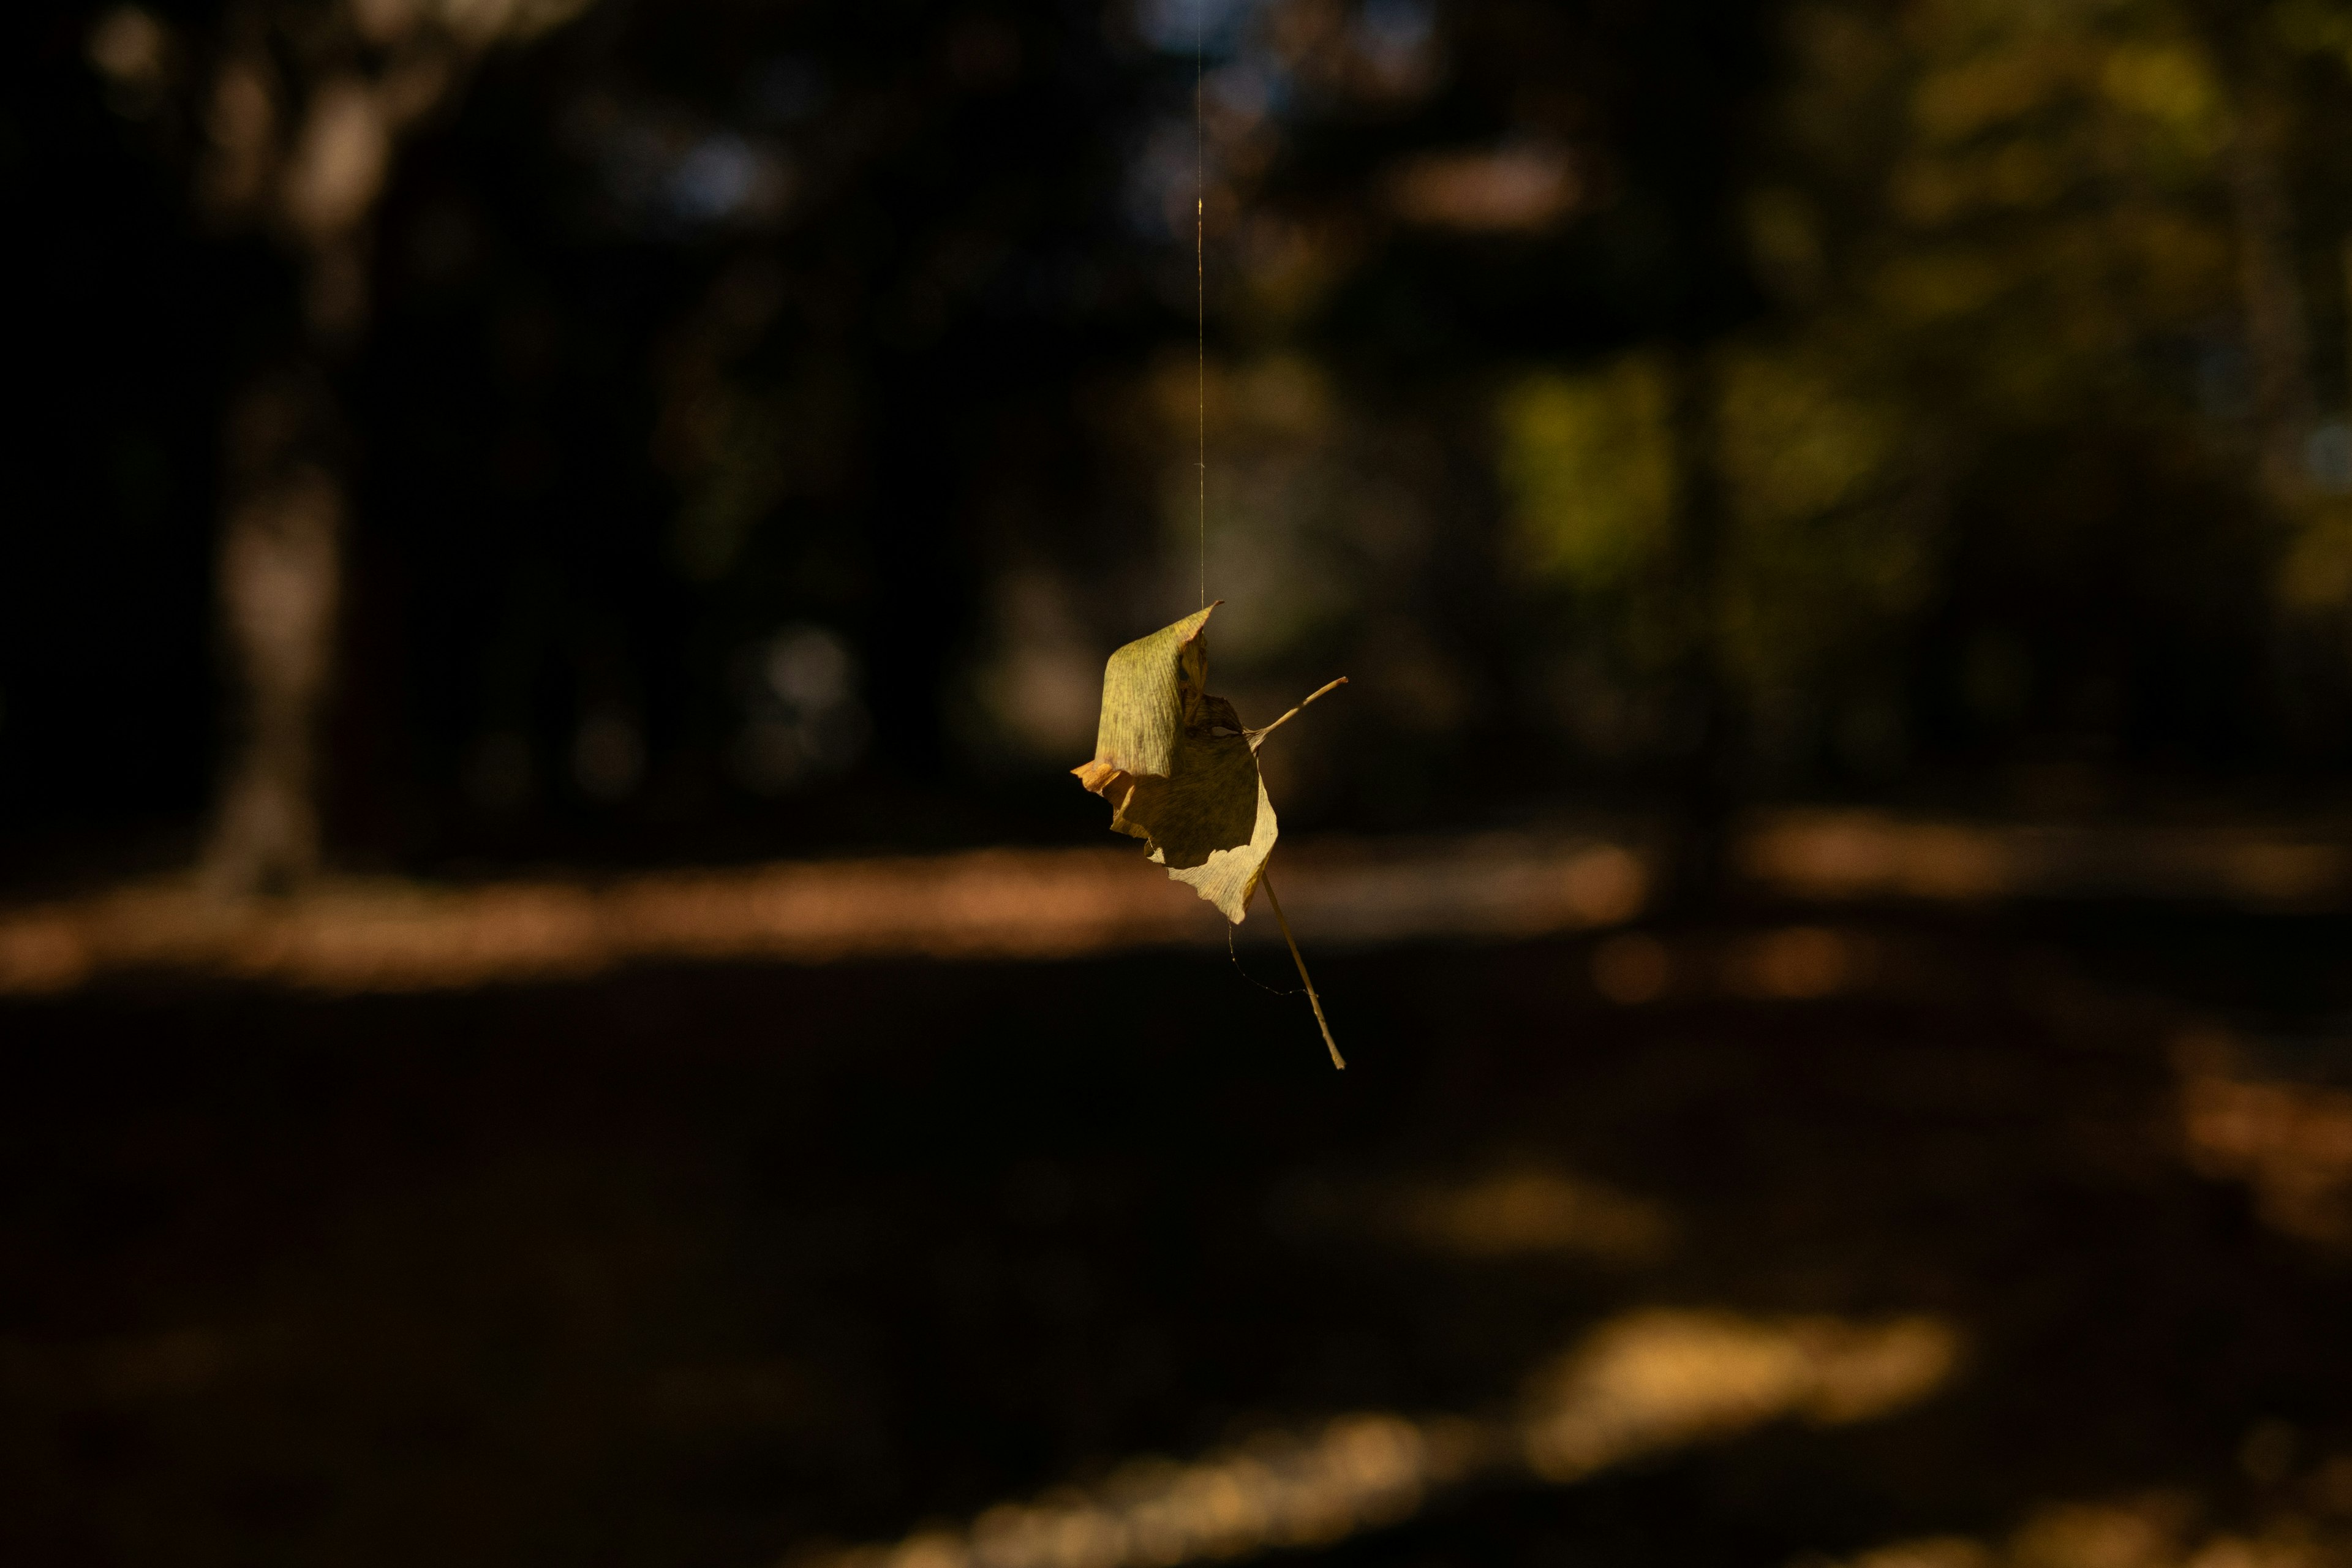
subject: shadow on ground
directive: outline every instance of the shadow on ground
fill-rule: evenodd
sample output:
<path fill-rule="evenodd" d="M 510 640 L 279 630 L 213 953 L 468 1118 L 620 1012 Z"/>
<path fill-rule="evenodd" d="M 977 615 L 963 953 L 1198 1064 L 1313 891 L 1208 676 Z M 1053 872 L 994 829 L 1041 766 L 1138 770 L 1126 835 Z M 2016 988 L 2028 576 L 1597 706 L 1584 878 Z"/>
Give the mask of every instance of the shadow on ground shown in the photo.
<path fill-rule="evenodd" d="M 1076 964 L 664 969 L 551 988 L 324 1002 L 251 990 L 113 988 L 0 1011 L 0 1557 L 52 1563 L 758 1563 L 961 1521 L 1154 1453 L 1181 1458 L 1350 1411 L 1484 1415 L 1511 1407 L 1531 1371 L 1611 1315 L 1656 1305 L 1948 1322 L 1965 1350 L 1947 1384 L 1885 1419 L 1829 1428 L 1784 1420 L 1555 1487 L 1492 1477 L 1321 1553 L 1353 1563 L 1779 1563 L 1936 1534 L 1996 1538 L 2053 1500 L 2163 1495 L 2219 1526 L 2270 1515 L 2352 1445 L 2352 1278 L 2327 1247 L 2266 1228 L 2248 1190 L 2184 1158 L 2175 1061 L 2179 1032 L 2220 1012 L 2324 1020 L 2344 931 L 2331 922 L 2146 919 L 2080 942 L 2053 924 L 1875 926 L 1887 979 L 1806 1000 L 1745 998 L 1703 978 L 1738 932 L 1664 932 L 1681 983 L 1632 1007 L 1595 994 L 1591 942 L 1378 952 L 1318 966 L 1352 1071 L 1331 1072 L 1303 1007 L 1246 985 L 1221 956 L 1133 956 Z"/>

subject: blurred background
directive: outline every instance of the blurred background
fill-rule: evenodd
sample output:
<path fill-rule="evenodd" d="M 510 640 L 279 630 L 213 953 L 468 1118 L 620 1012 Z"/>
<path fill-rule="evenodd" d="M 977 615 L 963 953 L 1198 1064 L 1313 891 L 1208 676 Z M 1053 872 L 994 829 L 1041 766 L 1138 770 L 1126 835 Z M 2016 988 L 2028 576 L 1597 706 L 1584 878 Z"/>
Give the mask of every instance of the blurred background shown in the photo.
<path fill-rule="evenodd" d="M 0 189 L 14 217 L 4 340 L 19 409 L 0 428 L 0 1540 L 16 1562 L 777 1562 L 814 1568 L 1126 1568 L 1286 1552 L 1368 1561 L 2258 1568 L 2352 1562 L 2352 4 L 2318 0 L 195 0 L 13 8 L 0 26 Z M 1258 723 L 1338 673 L 1353 681 L 1267 748 L 1285 886 L 1354 1068 L 1334 1079 L 1258 919 L 1238 950 L 1078 790 L 1107 653 L 1207 593 L 1216 686 Z"/>

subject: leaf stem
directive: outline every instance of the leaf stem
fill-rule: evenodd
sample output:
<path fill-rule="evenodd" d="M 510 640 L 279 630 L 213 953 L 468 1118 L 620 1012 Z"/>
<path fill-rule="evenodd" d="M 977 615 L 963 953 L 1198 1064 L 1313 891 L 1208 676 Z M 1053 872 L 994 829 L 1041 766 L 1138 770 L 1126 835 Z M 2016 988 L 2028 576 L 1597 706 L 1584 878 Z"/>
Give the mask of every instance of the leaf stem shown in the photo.
<path fill-rule="evenodd" d="M 1316 1019 L 1336 1068 L 1345 1070 L 1346 1064 L 1328 1026 L 1317 992 L 1309 976 L 1302 956 L 1269 879 L 1261 881 L 1306 989 Z"/>
<path fill-rule="evenodd" d="M 1349 683 L 1348 678 L 1343 676 L 1328 683 L 1315 691 L 1288 711 L 1261 729 L 1249 732 L 1251 748 L 1255 752 L 1262 743 L 1265 737 L 1316 700 L 1339 687 Z"/>

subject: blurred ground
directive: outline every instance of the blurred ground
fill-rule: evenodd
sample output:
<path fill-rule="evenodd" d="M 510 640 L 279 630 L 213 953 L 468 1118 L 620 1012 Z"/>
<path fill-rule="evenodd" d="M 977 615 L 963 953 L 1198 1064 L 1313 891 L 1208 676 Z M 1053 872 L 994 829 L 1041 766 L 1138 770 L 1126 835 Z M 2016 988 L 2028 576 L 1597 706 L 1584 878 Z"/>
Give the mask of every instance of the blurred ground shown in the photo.
<path fill-rule="evenodd" d="M 563 875 L 462 884 L 387 878 L 320 879 L 278 897 L 223 900 L 193 876 L 153 879 L 0 910 L 0 994 L 54 994 L 118 973 L 170 973 L 261 981 L 338 993 L 431 989 L 576 978 L 638 962 L 761 959 L 816 963 L 850 957 L 1063 958 L 1148 946 L 1217 944 L 1225 929 L 1194 897 L 1140 868 L 1133 849 L 1002 849 L 601 876 Z M 1732 837 L 1730 858 L 1738 884 L 1769 897 L 1834 900 L 2143 897 L 2309 913 L 2352 903 L 2352 851 L 2336 823 L 1984 822 L 1818 808 L 1754 814 Z M 1283 851 L 1286 895 L 1318 942 L 1357 945 L 1423 939 L 1526 938 L 1622 923 L 1652 905 L 1668 874 L 1656 847 L 1662 833 L 1619 826 L 1602 830 L 1464 834 L 1378 840 L 1308 839 Z M 1783 944 L 1750 979 L 1760 994 L 1803 995 L 1835 987 L 1846 961 L 1825 947 Z M 1264 909 L 1237 940 L 1272 942 L 1277 934 Z"/>
<path fill-rule="evenodd" d="M 35 1563 L 773 1563 L 877 1544 L 900 1562 L 1142 1562 L 1155 1539 L 1370 1563 L 2300 1563 L 2340 1561 L 2352 1507 L 2346 1206 L 2352 1182 L 2343 916 L 2114 901 L 1929 909 L 1864 904 L 1520 942 L 1411 942 L 1327 954 L 1318 967 L 1351 1070 L 1326 1065 L 1301 1002 L 1264 996 L 1217 954 L 1181 951 L 1056 962 L 650 964 L 569 983 L 341 998 L 151 973 L 5 1006 L 8 1091 L 0 1097 L 0 1556 Z M 1580 1412 L 1584 1461 L 1496 1448 Z M 1144 1493 L 1209 1511 L 1192 1536 L 1142 1533 Z"/>
<path fill-rule="evenodd" d="M 0 913 L 0 994 L 66 992 L 111 973 L 173 973 L 266 981 L 333 992 L 435 989 L 581 976 L 642 961 L 761 959 L 808 962 L 856 957 L 1062 958 L 1150 945 L 1221 945 L 1227 927 L 1213 909 L 1148 866 L 1134 848 L 1086 850 L 992 850 L 586 878 L 577 874 L 463 886 L 382 879 L 320 882 L 289 897 L 223 901 L 188 876 L 138 883 Z M 1523 936 L 1622 921 L 1642 908 L 1652 873 L 1633 848 L 1590 837 L 1492 836 L 1370 845 L 1327 842 L 1286 854 L 1284 886 L 1317 934 L 1359 943 L 1427 935 Z M 1277 940 L 1264 902 L 1243 930 L 1251 942 Z"/>

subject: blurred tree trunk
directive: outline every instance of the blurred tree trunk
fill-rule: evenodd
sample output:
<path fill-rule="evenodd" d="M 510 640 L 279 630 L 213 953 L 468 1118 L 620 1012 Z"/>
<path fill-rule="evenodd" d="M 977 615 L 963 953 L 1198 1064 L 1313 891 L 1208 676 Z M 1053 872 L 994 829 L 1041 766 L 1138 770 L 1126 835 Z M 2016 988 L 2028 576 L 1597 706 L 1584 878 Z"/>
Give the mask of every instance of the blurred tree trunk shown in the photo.
<path fill-rule="evenodd" d="M 200 177 L 200 199 L 223 226 L 263 227 L 295 254 L 304 291 L 299 339 L 232 399 L 225 430 L 221 528 L 215 562 L 215 612 L 225 664 L 224 765 L 202 868 L 206 883 L 222 895 L 244 894 L 299 880 L 317 869 L 320 850 L 319 734 L 332 680 L 346 500 L 344 465 L 330 433 L 340 424 L 327 363 L 359 335 L 367 297 L 361 247 L 390 158 L 390 133 L 378 99 L 345 60 L 359 40 L 339 5 L 292 17 L 247 4 L 231 11 L 205 116 L 210 144 Z M 324 33 L 339 43 L 322 59 L 314 41 Z"/>
<path fill-rule="evenodd" d="M 207 886 L 231 897 L 296 882 L 317 870 L 321 854 L 320 733 L 334 684 L 348 503 L 346 437 L 331 372 L 362 340 L 369 304 L 373 220 L 401 134 L 450 97 L 475 59 L 503 37 L 529 37 L 570 18 L 583 0 L 524 0 L 431 8 L 411 0 L 325 0 L 276 7 L 242 0 L 227 11 L 199 115 L 208 143 L 196 180 L 200 205 L 224 227 L 262 230 L 296 261 L 302 290 L 297 339 L 233 398 L 226 423 L 215 598 L 227 687 L 223 773 L 201 868 Z"/>
<path fill-rule="evenodd" d="M 316 869 L 320 853 L 318 731 L 332 676 L 345 506 L 342 475 L 324 433 L 332 420 L 332 396 L 322 376 L 291 364 L 258 381 L 237 398 L 229 414 L 223 521 L 215 566 L 217 611 L 227 665 L 226 765 L 205 854 L 205 877 L 216 891 L 236 895 L 298 880 Z"/>

